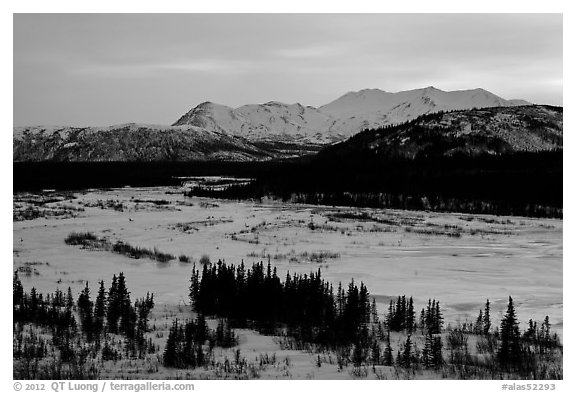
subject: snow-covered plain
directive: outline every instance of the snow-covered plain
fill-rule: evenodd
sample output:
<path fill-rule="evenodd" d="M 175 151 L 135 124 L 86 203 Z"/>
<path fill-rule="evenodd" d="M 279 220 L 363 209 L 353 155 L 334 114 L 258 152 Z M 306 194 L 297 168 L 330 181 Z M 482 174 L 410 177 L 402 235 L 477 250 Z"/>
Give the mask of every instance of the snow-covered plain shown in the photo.
<path fill-rule="evenodd" d="M 493 321 L 496 325 L 505 310 L 509 294 L 514 298 L 519 319 L 524 325 L 530 317 L 540 322 L 548 315 L 555 331 L 562 335 L 562 278 L 562 220 L 504 217 L 298 205 L 275 202 L 241 202 L 185 197 L 178 188 L 126 188 L 110 190 L 93 190 L 74 194 L 76 198 L 42 204 L 41 211 L 70 211 L 62 216 L 48 216 L 13 223 L 13 269 L 21 269 L 20 277 L 26 290 L 34 286 L 41 292 L 52 292 L 58 287 L 65 290 L 69 285 L 76 294 L 88 280 L 95 293 L 97 282 L 102 279 L 109 285 L 112 274 L 124 271 L 134 300 L 149 291 L 154 293 L 157 304 L 175 305 L 188 303 L 188 290 L 191 265 L 177 260 L 161 263 L 145 259 L 134 259 L 104 251 L 92 251 L 64 244 L 64 240 L 70 232 L 92 232 L 96 235 L 178 255 L 184 254 L 197 261 L 206 253 L 214 263 L 219 259 L 236 264 L 270 260 L 283 278 L 287 271 L 305 273 L 321 268 L 323 276 L 337 286 L 340 280 L 345 286 L 352 277 L 357 282 L 363 281 L 376 299 L 379 313 L 385 314 L 389 300 L 403 294 L 414 297 L 416 309 L 420 310 L 431 297 L 439 300 L 447 323 L 474 321 L 487 298 L 491 300 Z M 26 206 L 26 195 L 15 195 L 15 213 Z"/>

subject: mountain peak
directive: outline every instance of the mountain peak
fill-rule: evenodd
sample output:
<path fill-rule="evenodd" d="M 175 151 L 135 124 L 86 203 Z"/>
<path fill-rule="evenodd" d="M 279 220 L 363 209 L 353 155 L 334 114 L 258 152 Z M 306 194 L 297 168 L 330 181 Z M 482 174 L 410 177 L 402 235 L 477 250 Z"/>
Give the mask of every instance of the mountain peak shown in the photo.
<path fill-rule="evenodd" d="M 283 107 L 290 106 L 286 104 L 278 101 L 270 101 L 263 104 L 265 106 L 272 106 Z"/>
<path fill-rule="evenodd" d="M 401 123 L 427 113 L 444 111 L 503 106 L 517 106 L 526 102 L 505 100 L 483 89 L 448 91 L 443 91 L 431 85 L 424 88 L 395 92 L 389 92 L 376 88 L 366 88 L 355 92 L 351 91 L 326 105 L 317 108 L 296 104 L 287 104 L 277 101 L 270 101 L 263 104 L 247 104 L 235 109 L 207 101 L 195 107 L 177 121 L 174 125 L 191 125 L 218 132 L 245 137 L 251 140 L 281 139 L 287 141 L 292 141 L 299 138 L 318 143 L 325 143 L 343 139 L 365 129 Z"/>

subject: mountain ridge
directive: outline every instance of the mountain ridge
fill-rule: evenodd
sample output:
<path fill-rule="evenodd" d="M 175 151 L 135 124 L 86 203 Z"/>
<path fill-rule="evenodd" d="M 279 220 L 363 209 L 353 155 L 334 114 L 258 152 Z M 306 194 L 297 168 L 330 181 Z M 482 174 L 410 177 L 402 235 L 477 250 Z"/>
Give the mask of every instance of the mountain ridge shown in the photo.
<path fill-rule="evenodd" d="M 228 135 L 191 126 L 162 126 L 133 123 L 126 123 L 120 125 L 104 127 L 15 127 L 13 139 L 13 161 L 29 162 L 40 161 L 160 161 L 221 160 L 244 161 L 274 159 L 274 154 L 267 150 L 258 147 L 243 138 Z"/>
<path fill-rule="evenodd" d="M 524 152 L 541 152 L 563 150 L 563 108 L 539 105 L 529 106 L 497 107 L 430 113 L 405 123 L 366 130 L 346 140 L 327 147 L 318 154 L 319 159 L 343 160 L 388 159 L 398 158 L 405 159 L 449 157 L 459 155 L 471 157 L 482 155 L 497 155 Z"/>
<path fill-rule="evenodd" d="M 467 109 L 489 107 L 531 105 L 526 100 L 507 100 L 481 88 L 467 90 L 445 91 L 430 86 L 425 88 L 402 91 L 394 93 L 376 89 L 366 89 L 347 93 L 333 101 L 320 107 L 304 106 L 299 103 L 289 104 L 273 101 L 262 104 L 249 104 L 234 108 L 207 101 L 196 106 L 180 117 L 173 125 L 189 125 L 207 128 L 211 130 L 244 137 L 252 141 L 276 141 L 326 144 L 345 139 L 365 129 L 400 123 L 427 113 L 449 110 Z"/>

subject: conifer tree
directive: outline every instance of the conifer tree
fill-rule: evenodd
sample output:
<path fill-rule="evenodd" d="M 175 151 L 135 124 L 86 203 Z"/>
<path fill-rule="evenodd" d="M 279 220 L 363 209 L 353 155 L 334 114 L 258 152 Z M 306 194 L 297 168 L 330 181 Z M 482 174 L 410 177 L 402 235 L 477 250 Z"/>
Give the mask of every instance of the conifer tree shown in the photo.
<path fill-rule="evenodd" d="M 379 321 L 376 304 L 375 298 L 372 298 L 371 311 L 371 322 L 374 323 L 379 323 Z"/>
<path fill-rule="evenodd" d="M 86 334 L 89 341 L 93 338 L 93 304 L 90 298 L 90 291 L 88 282 L 87 281 L 85 287 L 80 294 L 77 302 L 79 315 L 82 326 L 82 329 Z"/>
<path fill-rule="evenodd" d="M 359 294 L 358 312 L 360 319 L 359 323 L 369 323 L 370 317 L 371 312 L 369 294 L 367 289 L 365 285 L 361 282 Z"/>
<path fill-rule="evenodd" d="M 525 332 L 524 334 L 524 338 L 533 341 L 536 339 L 536 323 L 531 319 L 529 319 L 528 328 Z"/>
<path fill-rule="evenodd" d="M 119 303 L 118 286 L 118 280 L 116 275 L 114 273 L 108 295 L 106 312 L 107 328 L 109 332 L 114 333 L 118 333 L 118 321 L 120 317 Z"/>
<path fill-rule="evenodd" d="M 104 325 L 104 321 L 106 313 L 106 291 L 104 287 L 104 281 L 102 280 L 98 283 L 100 284 L 97 297 L 95 302 L 94 311 L 94 319 L 95 324 L 94 325 L 95 331 L 98 335 L 103 329 Z"/>
<path fill-rule="evenodd" d="M 200 286 L 199 272 L 196 268 L 196 263 L 194 262 L 192 269 L 192 273 L 190 281 L 191 282 L 190 286 L 190 290 L 189 297 L 192 303 L 193 305 L 198 297 L 198 294 Z"/>
<path fill-rule="evenodd" d="M 490 332 L 491 326 L 490 305 L 490 302 L 488 298 L 486 301 L 484 312 L 483 321 L 483 333 L 486 335 Z"/>
<path fill-rule="evenodd" d="M 372 363 L 375 365 L 379 365 L 381 362 L 381 348 L 379 343 L 378 340 L 373 340 L 373 341 L 371 349 L 371 355 Z"/>
<path fill-rule="evenodd" d="M 422 332 L 426 329 L 426 313 L 424 308 L 422 308 L 420 315 L 419 321 L 419 325 Z"/>
<path fill-rule="evenodd" d="M 479 310 L 479 314 L 476 320 L 474 327 L 474 333 L 477 334 L 484 334 L 484 320 L 482 310 Z"/>
<path fill-rule="evenodd" d="M 388 310 L 388 312 L 386 316 L 386 324 L 388 328 L 388 330 L 393 330 L 394 323 L 395 317 L 395 309 L 394 304 L 392 300 L 390 300 Z"/>
<path fill-rule="evenodd" d="M 384 365 L 388 366 L 392 366 L 394 362 L 392 350 L 390 340 L 390 333 L 389 331 L 387 337 L 386 341 L 386 345 L 384 351 L 383 357 Z"/>
<path fill-rule="evenodd" d="M 408 335 L 399 359 L 400 365 L 404 367 L 409 367 L 412 365 L 413 355 L 413 345 L 411 339 L 411 335 Z"/>
<path fill-rule="evenodd" d="M 547 343 L 551 342 L 550 341 L 550 326 L 549 317 L 550 316 L 546 315 L 543 323 L 542 326 L 544 341 Z"/>
<path fill-rule="evenodd" d="M 24 290 L 18 275 L 18 270 L 14 271 L 13 280 L 13 307 L 15 307 L 21 303 L 24 297 Z"/>
<path fill-rule="evenodd" d="M 521 352 L 519 327 L 513 302 L 513 300 L 510 295 L 506 314 L 505 315 L 501 322 L 500 329 L 500 346 L 498 352 L 498 358 L 502 364 L 512 365 L 518 362 L 520 358 Z"/>
<path fill-rule="evenodd" d="M 342 316 L 344 308 L 345 298 L 345 297 L 341 282 L 339 282 L 337 292 L 337 312 L 339 316 Z"/>
<path fill-rule="evenodd" d="M 163 362 L 164 366 L 169 367 L 178 367 L 178 353 L 177 342 L 178 322 L 179 321 L 175 320 L 169 332 L 165 349 L 163 356 Z"/>
<path fill-rule="evenodd" d="M 74 300 L 71 289 L 69 286 L 67 290 L 66 303 L 66 309 L 70 311 L 72 311 L 74 307 Z"/>
<path fill-rule="evenodd" d="M 416 319 L 413 302 L 413 298 L 411 297 L 410 296 L 408 303 L 406 314 L 406 329 L 408 333 L 412 333 L 414 331 L 415 325 L 415 317 Z"/>
<path fill-rule="evenodd" d="M 436 301 L 435 318 L 435 324 L 434 329 L 436 334 L 442 333 L 441 332 L 441 331 L 443 327 L 443 321 L 444 319 L 440 310 L 440 308 L 439 301 Z"/>
<path fill-rule="evenodd" d="M 433 337 L 430 331 L 427 331 L 426 335 L 425 336 L 425 342 L 424 347 L 422 351 L 422 361 L 424 365 L 424 366 L 428 368 L 432 366 L 432 345 Z"/>

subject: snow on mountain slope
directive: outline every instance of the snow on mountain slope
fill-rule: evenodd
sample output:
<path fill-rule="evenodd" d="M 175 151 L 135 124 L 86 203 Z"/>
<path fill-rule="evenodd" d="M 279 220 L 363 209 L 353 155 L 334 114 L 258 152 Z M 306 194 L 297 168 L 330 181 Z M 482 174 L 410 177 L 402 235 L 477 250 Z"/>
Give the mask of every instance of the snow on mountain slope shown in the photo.
<path fill-rule="evenodd" d="M 263 104 L 257 104 L 245 105 L 235 109 L 209 102 L 202 103 L 181 117 L 174 125 L 191 125 L 211 130 L 244 137 L 252 141 L 273 140 L 298 140 L 313 143 L 325 143 L 340 139 L 338 136 L 334 137 L 328 132 L 328 127 L 332 120 L 330 116 L 320 113 L 316 108 L 303 106 L 299 104 L 289 105 L 273 101 Z"/>
<path fill-rule="evenodd" d="M 413 159 L 417 157 L 425 158 L 436 157 L 448 157 L 456 155 L 475 156 L 485 154 L 494 155 L 508 153 L 557 151 L 563 149 L 563 108 L 534 105 L 529 106 L 505 106 L 430 114 L 418 118 L 413 121 L 390 127 L 362 132 L 345 141 L 326 148 L 319 153 L 320 158 L 340 162 L 346 158 L 352 161 L 358 161 L 367 157 L 395 158 L 399 157 Z"/>
<path fill-rule="evenodd" d="M 273 101 L 263 104 L 245 105 L 235 109 L 229 107 L 208 102 L 202 103 L 181 117 L 174 125 L 192 125 L 210 130 L 244 137 L 252 141 L 292 141 L 324 144 L 344 139 L 365 129 L 380 127 L 384 125 L 401 123 L 427 113 L 463 109 L 516 106 L 530 104 L 521 100 L 506 100 L 482 89 L 454 91 L 449 92 L 430 87 L 393 93 L 375 89 L 368 89 L 348 93 L 334 101 L 318 108 L 297 104 L 289 105 Z"/>
<path fill-rule="evenodd" d="M 63 161 L 177 161 L 200 160 L 228 160 L 241 161 L 271 159 L 273 155 L 242 138 L 191 126 L 168 126 L 130 123 L 106 127 L 15 127 L 13 142 L 13 161 L 42 161 L 46 160 Z"/>

